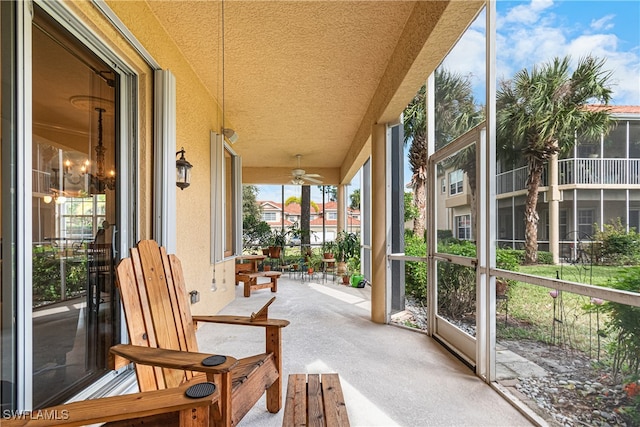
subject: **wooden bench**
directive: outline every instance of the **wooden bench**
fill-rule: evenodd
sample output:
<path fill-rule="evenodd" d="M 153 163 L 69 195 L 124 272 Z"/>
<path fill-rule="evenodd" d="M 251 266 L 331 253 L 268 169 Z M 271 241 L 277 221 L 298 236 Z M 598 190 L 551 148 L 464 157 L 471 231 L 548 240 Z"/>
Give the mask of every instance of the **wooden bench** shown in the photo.
<path fill-rule="evenodd" d="M 239 282 L 243 282 L 244 286 L 244 296 L 249 297 L 252 290 L 271 288 L 271 292 L 277 292 L 277 280 L 283 273 L 276 271 L 254 271 L 251 263 L 241 263 L 236 265 L 236 286 Z M 269 282 L 258 283 L 258 278 L 262 277 L 268 278 Z"/>
<path fill-rule="evenodd" d="M 300 426 L 341 427 L 350 425 L 338 373 L 328 374 L 289 374 L 283 421 L 283 427 Z"/>

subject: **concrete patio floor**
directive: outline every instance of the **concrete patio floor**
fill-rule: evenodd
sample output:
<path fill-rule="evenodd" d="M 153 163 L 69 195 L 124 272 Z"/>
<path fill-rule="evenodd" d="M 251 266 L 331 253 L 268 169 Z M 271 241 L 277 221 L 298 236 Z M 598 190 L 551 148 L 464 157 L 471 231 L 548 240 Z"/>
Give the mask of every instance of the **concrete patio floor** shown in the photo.
<path fill-rule="evenodd" d="M 283 330 L 283 364 L 284 376 L 283 395 L 286 395 L 286 380 L 289 373 L 339 373 L 349 416 L 352 426 L 525 426 L 534 425 L 505 399 L 438 343 L 426 335 L 399 327 L 376 324 L 370 321 L 370 287 L 360 289 L 343 286 L 331 281 L 323 284 L 320 276 L 311 282 L 285 277 L 278 282 L 278 293 L 262 290 L 254 291 L 249 299 L 242 296 L 242 286 L 226 285 L 226 291 L 219 283 L 217 292 L 235 292 L 237 298 L 219 314 L 247 315 L 256 311 L 273 296 L 278 297 L 269 310 L 269 317 L 287 319 L 292 323 Z M 200 351 L 243 357 L 264 351 L 264 330 L 259 328 L 207 324 L 200 327 L 198 337 Z M 282 426 L 283 409 L 277 414 L 267 413 L 264 398 L 241 421 L 240 426 Z"/>

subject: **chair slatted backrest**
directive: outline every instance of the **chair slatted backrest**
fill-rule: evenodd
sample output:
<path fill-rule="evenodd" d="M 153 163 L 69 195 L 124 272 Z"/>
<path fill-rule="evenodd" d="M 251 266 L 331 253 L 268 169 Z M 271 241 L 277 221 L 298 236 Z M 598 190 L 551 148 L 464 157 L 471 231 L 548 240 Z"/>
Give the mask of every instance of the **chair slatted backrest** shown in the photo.
<path fill-rule="evenodd" d="M 135 345 L 185 351 L 198 351 L 193 321 L 188 304 L 188 300 L 180 260 L 174 255 L 167 255 L 165 249 L 152 240 L 143 240 L 138 243 L 137 247 L 130 250 L 130 258 L 123 259 L 118 265 L 116 271 L 131 344 Z M 141 392 L 174 387 L 191 378 L 193 372 L 158 368 L 136 364 L 136 372 Z"/>

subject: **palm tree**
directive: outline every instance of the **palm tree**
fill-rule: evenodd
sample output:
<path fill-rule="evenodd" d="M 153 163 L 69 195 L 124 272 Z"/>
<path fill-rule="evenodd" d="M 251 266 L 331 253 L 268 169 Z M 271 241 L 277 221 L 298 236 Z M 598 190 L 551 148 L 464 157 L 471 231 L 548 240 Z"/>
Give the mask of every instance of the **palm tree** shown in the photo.
<path fill-rule="evenodd" d="M 412 173 L 411 184 L 414 196 L 413 200 L 418 212 L 414 220 L 413 232 L 417 236 L 424 237 L 426 220 L 426 186 L 428 159 L 426 124 L 426 85 L 423 85 L 404 111 L 404 140 L 405 144 L 410 143 L 409 150 L 409 162 Z"/>
<path fill-rule="evenodd" d="M 303 247 L 310 249 L 310 207 L 313 207 L 316 213 L 319 211 L 319 207 L 315 202 L 310 200 L 310 186 L 306 185 L 301 185 L 301 197 L 292 196 L 286 199 L 285 206 L 295 203 L 300 205 L 301 209 L 300 224 L 300 234 L 302 248 Z"/>
<path fill-rule="evenodd" d="M 569 72 L 570 57 L 557 58 L 539 67 L 534 67 L 530 73 L 525 69 L 521 70 L 510 80 L 501 82 L 497 94 L 497 128 L 498 152 L 502 160 L 513 162 L 516 158 L 524 156 L 528 164 L 527 194 L 525 208 L 525 263 L 537 263 L 537 234 L 538 214 L 536 210 L 543 168 L 552 156 L 570 151 L 575 142 L 576 136 L 596 137 L 609 131 L 612 123 L 607 106 L 612 92 L 608 84 L 611 73 L 603 70 L 605 60 L 588 56 L 579 60 L 574 73 Z M 587 103 L 605 104 L 604 108 L 586 108 Z"/>
<path fill-rule="evenodd" d="M 482 120 L 483 114 L 475 104 L 471 83 L 469 79 L 459 74 L 441 68 L 436 71 L 435 78 L 435 148 L 438 149 L 445 146 L 477 124 Z M 411 185 L 414 193 L 414 202 L 420 214 L 414 219 L 414 234 L 424 236 L 426 217 L 426 192 L 427 165 L 428 159 L 426 125 L 426 85 L 423 85 L 404 111 L 404 134 L 405 144 L 410 143 L 409 152 L 409 161 L 412 173 Z"/>

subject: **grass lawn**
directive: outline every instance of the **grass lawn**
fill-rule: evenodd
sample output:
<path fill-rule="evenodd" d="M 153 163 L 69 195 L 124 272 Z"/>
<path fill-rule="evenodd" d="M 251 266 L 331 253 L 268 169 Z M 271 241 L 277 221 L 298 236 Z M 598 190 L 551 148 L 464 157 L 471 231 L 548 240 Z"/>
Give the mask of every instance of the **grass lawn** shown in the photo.
<path fill-rule="evenodd" d="M 589 297 L 565 292 L 559 293 L 555 299 L 550 294 L 550 289 L 525 283 L 517 282 L 509 287 L 508 309 L 509 321 L 506 325 L 502 322 L 498 322 L 498 337 L 505 339 L 533 339 L 559 345 L 565 345 L 591 353 L 592 357 L 596 356 L 598 346 L 597 331 L 602 328 L 607 319 L 591 301 Z M 596 266 L 585 268 L 581 266 L 565 265 L 536 265 L 534 266 L 520 266 L 519 271 L 528 274 L 552 278 L 559 277 L 565 280 L 601 286 L 605 286 L 625 269 L 625 267 Z M 504 313 L 506 308 L 504 304 L 499 309 Z M 600 342 L 600 349 L 604 348 L 604 342 Z"/>

